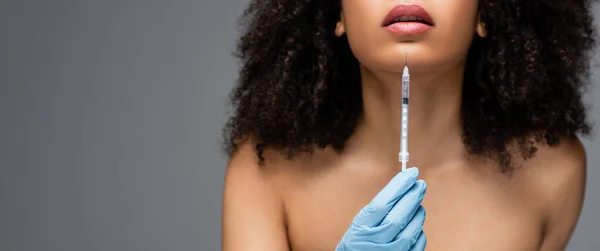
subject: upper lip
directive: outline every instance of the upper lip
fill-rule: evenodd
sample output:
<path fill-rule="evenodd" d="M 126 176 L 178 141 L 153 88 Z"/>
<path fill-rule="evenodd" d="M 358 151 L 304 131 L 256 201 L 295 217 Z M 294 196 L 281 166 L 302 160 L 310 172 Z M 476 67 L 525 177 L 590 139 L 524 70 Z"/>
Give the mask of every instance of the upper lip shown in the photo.
<path fill-rule="evenodd" d="M 415 22 L 421 22 L 429 25 L 434 26 L 434 23 L 432 19 L 425 9 L 418 5 L 398 5 L 391 10 L 386 16 L 383 22 L 382 21 L 382 26 L 387 26 L 395 22 L 395 19 L 405 17 L 403 18 L 411 17 L 416 18 Z"/>

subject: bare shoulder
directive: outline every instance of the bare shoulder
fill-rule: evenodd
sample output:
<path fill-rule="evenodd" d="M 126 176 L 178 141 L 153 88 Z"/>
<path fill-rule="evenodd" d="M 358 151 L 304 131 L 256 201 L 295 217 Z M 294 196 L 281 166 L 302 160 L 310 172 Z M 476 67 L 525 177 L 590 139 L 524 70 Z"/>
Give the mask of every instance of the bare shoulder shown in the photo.
<path fill-rule="evenodd" d="M 583 202 L 585 188 L 587 163 L 586 162 L 586 153 L 583 145 L 579 139 L 576 138 L 572 139 L 562 139 L 559 145 L 551 147 L 549 146 L 539 146 L 536 155 L 525 163 L 523 170 L 525 174 L 529 189 L 534 189 L 536 198 L 540 203 L 544 217 L 544 241 L 541 250 L 563 250 L 568 242 L 579 217 Z"/>
<path fill-rule="evenodd" d="M 273 164 L 277 155 L 271 152 L 265 153 L 267 160 L 263 165 L 259 165 L 253 141 L 242 142 L 228 162 L 223 192 L 222 225 L 222 243 L 224 251 L 245 250 L 288 250 L 287 234 L 285 228 L 285 215 L 282 197 L 277 182 L 280 168 Z"/>
<path fill-rule="evenodd" d="M 242 184 L 245 182 L 258 183 L 262 186 L 266 187 L 273 186 L 282 168 L 282 156 L 276 151 L 269 149 L 265 149 L 263 156 L 266 160 L 260 165 L 256 152 L 254 140 L 247 140 L 238 144 L 238 147 L 229 159 L 227 166 L 226 177 L 226 182 L 233 179 L 236 183 L 230 185 L 234 186 L 237 184 Z"/>
<path fill-rule="evenodd" d="M 558 199 L 573 194 L 565 194 L 572 190 L 568 187 L 580 187 L 584 185 L 586 172 L 586 153 L 582 143 L 578 138 L 572 139 L 562 139 L 559 145 L 553 147 L 545 145 L 539 146 L 535 156 L 524 164 L 524 170 L 528 175 L 528 181 L 542 190 L 549 201 L 553 203 Z"/>

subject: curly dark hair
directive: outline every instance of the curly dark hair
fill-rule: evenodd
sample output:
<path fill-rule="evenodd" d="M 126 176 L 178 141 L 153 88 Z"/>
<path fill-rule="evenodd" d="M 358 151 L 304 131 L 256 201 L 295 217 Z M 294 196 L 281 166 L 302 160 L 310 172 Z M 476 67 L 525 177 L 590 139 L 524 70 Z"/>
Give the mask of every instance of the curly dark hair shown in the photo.
<path fill-rule="evenodd" d="M 589 80 L 590 57 L 596 44 L 596 34 L 591 11 L 593 0 L 549 0 L 529 1 L 507 0 L 479 0 L 478 8 L 481 20 L 486 24 L 487 36 L 474 38 L 468 53 L 463 86 L 462 114 L 463 142 L 471 155 L 491 157 L 498 162 L 502 172 L 514 170 L 509 144 L 516 144 L 522 158 L 527 159 L 534 155 L 538 143 L 554 146 L 560 144 L 560 139 L 590 134 L 581 92 Z M 323 148 L 329 145 L 340 152 L 354 130 L 362 112 L 362 104 L 359 63 L 350 50 L 346 36 L 336 37 L 333 32 L 341 10 L 341 1 L 299 0 L 253 0 L 239 21 L 244 29 L 234 54 L 241 60 L 239 83 L 229 95 L 236 112 L 224 127 L 224 151 L 231 155 L 242 140 L 252 138 L 259 162 L 264 162 L 263 153 L 266 147 L 282 150 L 290 158 L 300 152 L 312 152 L 315 147 Z"/>

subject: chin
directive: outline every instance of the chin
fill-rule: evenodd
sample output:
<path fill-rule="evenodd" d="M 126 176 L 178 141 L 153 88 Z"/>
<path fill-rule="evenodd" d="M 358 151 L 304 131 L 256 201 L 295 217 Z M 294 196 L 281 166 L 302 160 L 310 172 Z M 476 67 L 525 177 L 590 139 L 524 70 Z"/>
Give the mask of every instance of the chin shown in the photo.
<path fill-rule="evenodd" d="M 413 42 L 411 43 L 397 43 L 384 49 L 372 50 L 366 50 L 355 55 L 361 64 L 371 71 L 375 71 L 391 73 L 397 73 L 401 74 L 406 62 L 408 62 L 408 66 L 411 73 L 430 73 L 444 71 L 458 66 L 462 58 L 467 56 L 460 53 L 454 52 L 450 49 L 441 50 L 428 45 L 424 42 Z"/>
<path fill-rule="evenodd" d="M 449 66 L 455 64 L 448 61 L 440 58 L 430 57 L 424 55 L 414 54 L 408 54 L 408 67 L 411 73 L 419 73 L 436 72 L 443 71 L 447 68 L 451 68 Z M 391 73 L 402 73 L 403 69 L 405 65 L 405 55 L 400 53 L 392 56 L 389 54 L 384 58 L 377 60 L 377 63 L 372 64 L 370 68 L 379 71 L 383 71 Z M 413 55 L 412 57 L 409 55 Z"/>

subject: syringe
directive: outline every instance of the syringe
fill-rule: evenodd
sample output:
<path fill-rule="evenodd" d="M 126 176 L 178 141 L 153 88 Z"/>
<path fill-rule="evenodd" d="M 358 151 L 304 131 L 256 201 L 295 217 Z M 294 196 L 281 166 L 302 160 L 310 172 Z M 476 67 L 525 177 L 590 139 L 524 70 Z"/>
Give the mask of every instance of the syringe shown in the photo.
<path fill-rule="evenodd" d="M 408 128 L 409 106 L 409 94 L 410 76 L 409 71 L 407 65 L 407 56 L 406 54 L 405 66 L 403 70 L 402 79 L 402 102 L 401 125 L 400 152 L 399 153 L 399 161 L 402 162 L 402 171 L 406 170 L 406 165 L 409 160 L 408 145 Z"/>

